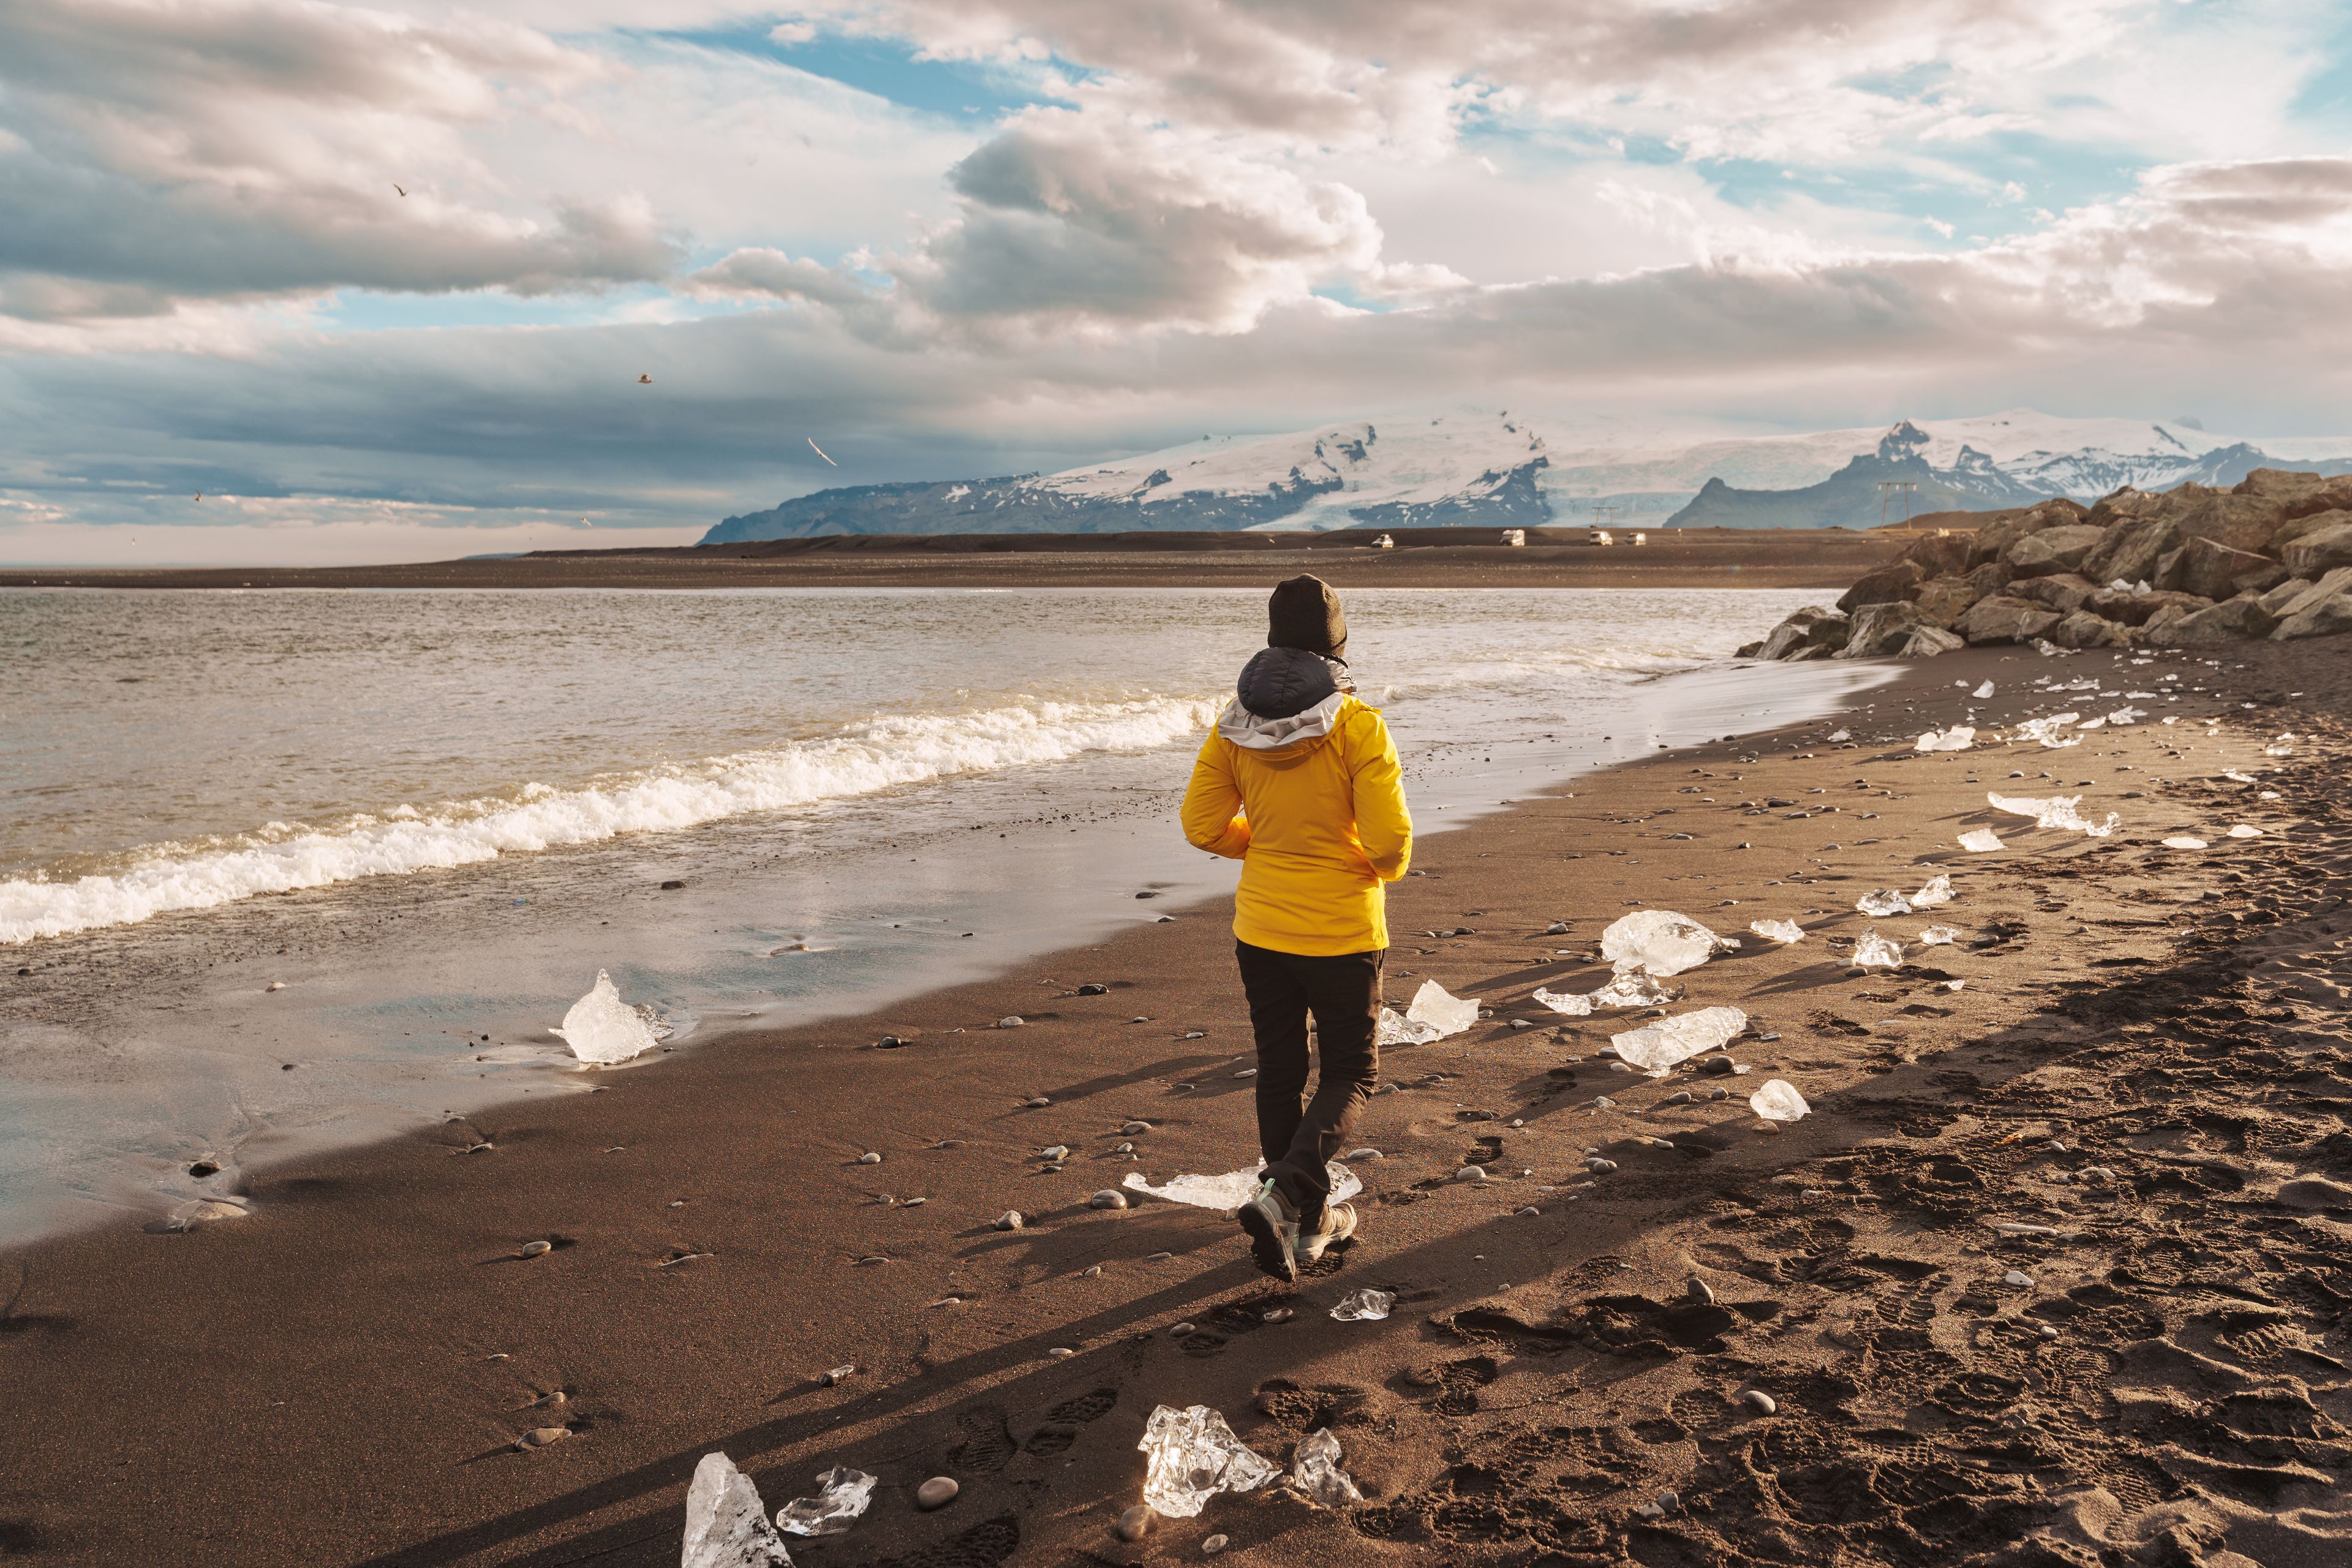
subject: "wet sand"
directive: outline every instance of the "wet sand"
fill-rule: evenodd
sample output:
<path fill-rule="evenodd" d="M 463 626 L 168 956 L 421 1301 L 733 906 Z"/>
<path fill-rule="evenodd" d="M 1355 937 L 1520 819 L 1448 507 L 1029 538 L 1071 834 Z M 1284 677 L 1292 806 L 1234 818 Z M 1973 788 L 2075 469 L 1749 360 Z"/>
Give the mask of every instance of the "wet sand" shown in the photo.
<path fill-rule="evenodd" d="M 1649 531 L 1647 544 L 1593 545 L 1587 529 L 1530 529 L 1525 547 L 1502 546 L 1496 529 L 1392 530 L 1396 549 L 1372 549 L 1368 531 L 1309 534 L 1150 533 L 1078 535 L 842 536 L 704 547 L 542 552 L 512 558 L 333 568 L 19 569 L 0 571 L 0 586 L 193 588 L 437 588 L 1050 587 L 1263 585 L 1271 570 L 1311 570 L 1343 587 L 1827 587 L 1824 599 L 1898 552 L 1914 536 L 1900 531 L 1694 529 Z"/>
<path fill-rule="evenodd" d="M 870 1514 L 843 1537 L 792 1543 L 801 1564 L 1190 1562 L 1219 1532 L 1234 1563 L 2181 1563 L 2281 1568 L 2345 1560 L 2352 1259 L 2352 1064 L 2343 1031 L 2347 827 L 2339 785 L 2352 683 L 2326 641 L 2131 665 L 1985 649 L 1914 666 L 1843 720 L 1618 768 L 1433 841 L 1392 898 L 1391 1002 L 1430 977 L 1496 1010 L 1467 1035 L 1391 1052 L 1361 1125 L 1364 1235 L 1288 1292 L 1255 1275 L 1223 1216 L 1146 1200 L 1123 1212 L 1085 1206 L 1127 1173 L 1223 1172 L 1252 1157 L 1248 1034 L 1219 906 L 844 1024 L 733 1038 L 603 1077 L 602 1090 L 256 1174 L 256 1215 L 170 1237 L 99 1230 L 0 1258 L 0 1355 L 12 1410 L 0 1434 L 0 1550 L 55 1562 L 674 1563 L 694 1463 L 723 1447 L 777 1508 L 837 1461 L 881 1477 Z M 1525 1000 L 1534 986 L 1590 990 L 1607 970 L 1580 957 L 1635 900 L 1740 934 L 1752 918 L 1797 919 L 1811 934 L 1787 950 L 1760 940 L 1678 978 L 1687 1006 L 1738 1005 L 1763 1035 L 1733 1042 L 1747 1076 L 1621 1074 L 1596 1054 L 1639 1016 L 1564 1020 Z M 1139 1433 L 1154 1405 L 1212 1404 L 1270 1459 L 1328 1425 L 1368 1501 L 1334 1512 L 1257 1493 L 1121 1542 L 1110 1526 L 1140 1492 Z M 1910 738 L 1976 708 L 1979 725 L 2117 702 L 2029 689 L 2043 674 L 2149 691 L 2171 670 L 2211 689 L 2060 751 L 2024 744 L 1917 755 Z M 1931 917 L 1968 933 L 1897 973 L 1851 978 L 1833 939 L 1931 924 L 1853 912 L 1873 888 L 1914 889 L 1943 868 L 1960 895 Z M 2126 829 L 2098 840 L 1988 811 L 1984 793 L 2076 794 Z M 1767 1077 L 1794 1082 L 1815 1112 L 1775 1134 L 1741 1100 Z M 1400 1293 L 1386 1322 L 1333 1322 L 1332 1302 L 1367 1284 Z M 913 1489 L 941 1473 L 963 1488 L 944 1511 L 916 1512 Z M 2010 847 L 1972 857 L 1954 840 L 1983 825 Z M 571 1436 L 524 1453 L 516 1436 L 551 1425 Z M 2212 848 L 2158 847 L 2184 828 Z"/>

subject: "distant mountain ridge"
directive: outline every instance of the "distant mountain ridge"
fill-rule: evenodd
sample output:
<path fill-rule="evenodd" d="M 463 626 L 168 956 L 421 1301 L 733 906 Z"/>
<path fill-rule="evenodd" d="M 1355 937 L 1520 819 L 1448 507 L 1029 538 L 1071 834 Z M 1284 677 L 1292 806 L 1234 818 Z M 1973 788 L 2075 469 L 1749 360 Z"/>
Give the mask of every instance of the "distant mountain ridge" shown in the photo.
<path fill-rule="evenodd" d="M 1106 532 L 1467 525 L 1523 526 L 1612 521 L 1629 526 L 1867 527 L 1882 520 L 1882 480 L 1910 484 L 1909 512 L 2002 510 L 2063 495 L 2088 503 L 2124 486 L 2157 492 L 2192 481 L 2224 489 L 2260 467 L 2352 473 L 2352 440 L 2299 438 L 2270 444 L 2205 433 L 2192 423 L 2064 418 L 2023 409 L 1954 421 L 1901 421 L 1885 429 L 1698 440 L 1585 434 L 1575 446 L 1558 446 L 1507 412 L 1346 423 L 1276 436 L 1214 437 L 1057 474 L 859 485 L 823 490 L 719 522 L 704 544 L 857 533 Z M 1887 501 L 1885 516 L 1902 517 L 1905 497 Z"/>

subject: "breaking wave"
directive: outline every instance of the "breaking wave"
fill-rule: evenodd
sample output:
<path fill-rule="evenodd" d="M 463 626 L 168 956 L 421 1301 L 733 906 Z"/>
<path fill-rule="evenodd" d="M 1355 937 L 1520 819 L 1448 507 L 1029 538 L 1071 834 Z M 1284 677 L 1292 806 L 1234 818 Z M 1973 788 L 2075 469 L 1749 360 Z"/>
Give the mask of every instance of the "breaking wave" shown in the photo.
<path fill-rule="evenodd" d="M 954 715 L 884 716 L 851 725 L 832 736 L 606 778 L 570 790 L 531 783 L 511 795 L 358 815 L 325 827 L 280 823 L 233 837 L 151 846 L 118 872 L 53 881 L 38 876 L 0 881 L 0 945 L 145 920 L 152 916 L 371 877 L 451 868 L 638 832 L 680 829 L 740 815 L 802 806 L 937 779 L 1065 760 L 1090 752 L 1145 751 L 1200 732 L 1213 720 L 1219 702 L 1199 698 L 1164 697 L 1117 702 L 1038 702 Z"/>

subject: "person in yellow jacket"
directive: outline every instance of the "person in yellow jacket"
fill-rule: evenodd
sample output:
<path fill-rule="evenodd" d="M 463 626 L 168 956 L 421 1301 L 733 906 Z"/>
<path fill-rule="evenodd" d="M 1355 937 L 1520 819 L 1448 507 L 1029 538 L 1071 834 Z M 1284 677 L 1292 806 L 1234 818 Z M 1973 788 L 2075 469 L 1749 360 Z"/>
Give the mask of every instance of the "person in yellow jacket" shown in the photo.
<path fill-rule="evenodd" d="M 1235 694 L 1198 755 L 1181 814 L 1187 839 L 1197 847 L 1244 862 L 1235 902 L 1236 954 L 1257 1046 L 1256 1111 L 1265 1178 L 1238 1215 L 1261 1269 L 1286 1280 L 1357 1227 L 1353 1205 L 1330 1204 L 1328 1163 L 1342 1148 L 1378 1074 L 1376 1029 L 1387 944 L 1383 885 L 1406 874 L 1412 837 L 1397 753 L 1380 712 L 1355 699 L 1344 662 L 1347 626 L 1338 595 L 1316 576 L 1301 575 L 1278 584 L 1270 601 L 1268 646 L 1243 668 Z M 1315 1092 L 1308 1100 L 1308 1016 L 1313 1016 L 1321 1061 Z"/>

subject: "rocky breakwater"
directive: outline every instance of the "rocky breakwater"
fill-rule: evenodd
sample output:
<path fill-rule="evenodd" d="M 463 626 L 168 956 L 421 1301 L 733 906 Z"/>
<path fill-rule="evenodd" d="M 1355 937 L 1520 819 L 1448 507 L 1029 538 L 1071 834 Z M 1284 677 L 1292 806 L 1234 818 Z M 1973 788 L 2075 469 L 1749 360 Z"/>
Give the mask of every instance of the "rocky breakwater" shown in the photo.
<path fill-rule="evenodd" d="M 2256 638 L 2288 640 L 2352 630 L 2352 478 L 2260 468 L 2227 490 L 2189 484 L 2159 494 L 2120 489 L 2087 509 L 2065 498 L 1987 516 L 1979 527 L 1922 537 L 1892 563 L 1864 576 L 1831 607 L 1808 605 L 1740 655 L 1777 659 L 1928 657 L 1969 646 L 2021 643 L 2071 649 L 2119 646 L 2196 647 Z"/>

